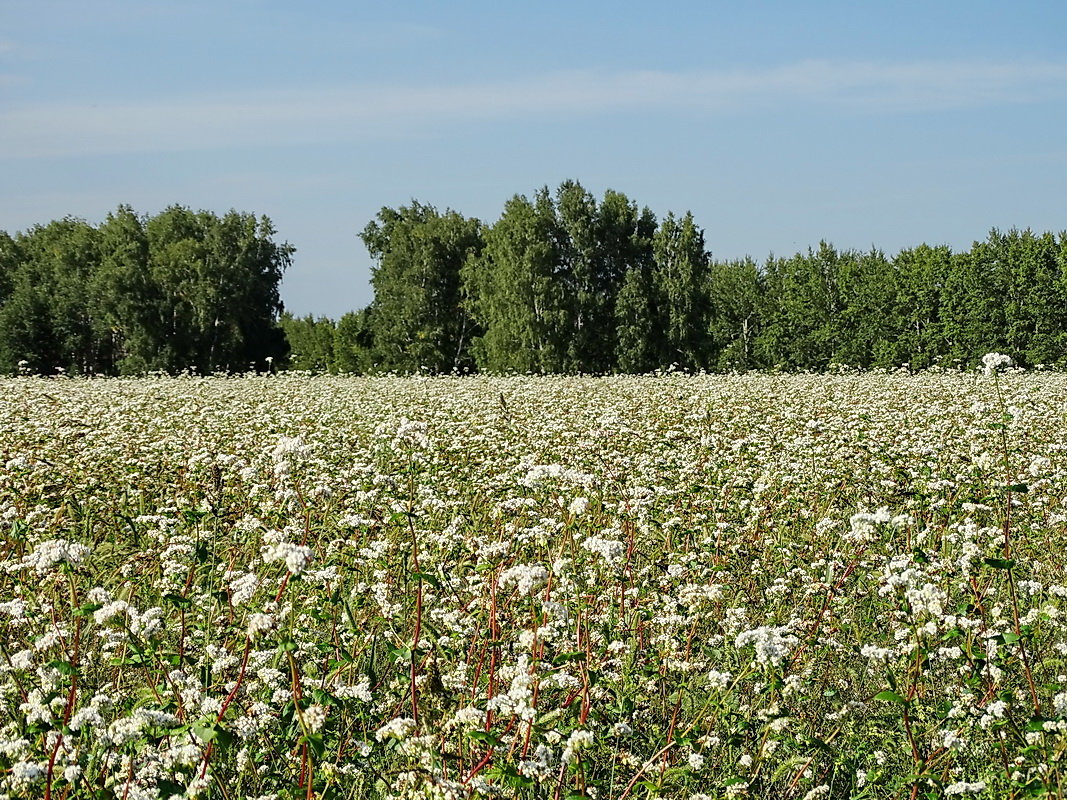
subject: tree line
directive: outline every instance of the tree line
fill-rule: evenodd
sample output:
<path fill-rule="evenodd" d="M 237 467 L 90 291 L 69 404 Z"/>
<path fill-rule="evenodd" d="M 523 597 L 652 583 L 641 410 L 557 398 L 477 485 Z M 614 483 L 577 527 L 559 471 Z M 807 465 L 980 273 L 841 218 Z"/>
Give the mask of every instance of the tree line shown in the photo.
<path fill-rule="evenodd" d="M 965 252 L 925 244 L 888 256 L 881 251 L 838 250 L 828 243 L 785 258 L 716 260 L 692 214 L 657 216 L 616 190 L 597 198 L 575 181 L 512 198 L 492 225 L 420 202 L 381 210 L 359 235 L 372 257 L 373 302 L 336 320 L 284 315 L 278 287 L 295 249 L 277 241 L 270 219 L 233 211 L 221 216 L 175 205 L 152 217 L 122 205 L 97 226 L 70 217 L 9 236 L 0 230 L 0 372 L 102 374 L 295 368 L 331 372 L 460 372 L 637 373 L 669 368 L 716 371 L 764 369 L 823 370 L 837 364 L 861 367 L 973 366 L 991 349 L 1009 353 L 1021 364 L 1067 367 L 1067 233 L 993 232 Z"/>
<path fill-rule="evenodd" d="M 12 236 L 0 230 L 0 371 L 48 374 L 60 371 L 85 375 L 137 374 L 152 371 L 208 373 L 262 368 L 289 352 L 278 320 L 282 309 L 278 286 L 295 248 L 274 241 L 275 230 L 268 218 L 232 211 L 222 216 L 175 205 L 154 216 L 140 215 L 128 206 L 121 206 L 98 226 L 71 217 L 38 226 Z"/>
<path fill-rule="evenodd" d="M 328 371 L 500 371 L 566 373 L 646 372 L 669 367 L 715 371 L 763 369 L 822 370 L 838 364 L 859 367 L 972 367 L 990 350 L 1006 351 L 1024 365 L 1067 366 L 1067 234 L 995 231 L 963 253 L 924 244 L 889 256 L 881 251 L 838 250 L 828 243 L 785 258 L 716 260 L 691 213 L 657 217 L 619 192 L 609 190 L 598 200 L 577 182 L 567 180 L 556 189 L 512 197 L 493 225 L 419 203 L 382 210 L 360 235 L 372 257 L 373 303 L 340 319 L 282 316 L 293 368 Z"/>

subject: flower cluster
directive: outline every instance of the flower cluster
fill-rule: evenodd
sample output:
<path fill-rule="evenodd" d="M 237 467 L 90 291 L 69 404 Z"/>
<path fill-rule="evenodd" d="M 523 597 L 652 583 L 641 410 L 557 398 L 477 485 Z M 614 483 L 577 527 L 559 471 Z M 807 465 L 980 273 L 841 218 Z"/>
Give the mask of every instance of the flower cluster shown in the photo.
<path fill-rule="evenodd" d="M 297 375 L 121 380 L 5 379 L 0 414 L 0 705 L 0 799 L 341 798 L 704 797 L 1061 797 L 1067 744 L 1067 460 L 1066 377 L 1011 369 L 1008 358 L 992 353 L 983 362 L 996 381 L 961 372 L 755 376 L 349 378 Z"/>

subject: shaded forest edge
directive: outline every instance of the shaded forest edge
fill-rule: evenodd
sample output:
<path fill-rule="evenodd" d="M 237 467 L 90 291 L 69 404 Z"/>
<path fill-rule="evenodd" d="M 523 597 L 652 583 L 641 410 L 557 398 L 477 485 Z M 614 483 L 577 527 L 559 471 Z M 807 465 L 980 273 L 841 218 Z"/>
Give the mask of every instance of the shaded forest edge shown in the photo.
<path fill-rule="evenodd" d="M 493 225 L 420 203 L 382 209 L 360 235 L 373 259 L 371 305 L 335 320 L 284 314 L 278 287 L 295 249 L 277 241 L 270 219 L 232 211 L 222 216 L 175 206 L 149 218 L 124 205 L 97 227 L 71 217 L 10 236 L 0 231 L 0 370 L 10 373 L 137 374 L 150 371 L 207 373 L 290 368 L 329 372 L 453 372 L 642 373 L 670 367 L 691 370 L 823 370 L 838 365 L 868 368 L 974 367 L 990 349 L 1009 353 L 1023 366 L 1067 367 L 1067 233 L 993 232 L 965 252 L 925 244 L 888 256 L 880 250 L 840 251 L 827 243 L 786 258 L 715 260 L 692 214 L 657 216 L 612 189 L 598 200 L 574 180 L 510 199 Z"/>

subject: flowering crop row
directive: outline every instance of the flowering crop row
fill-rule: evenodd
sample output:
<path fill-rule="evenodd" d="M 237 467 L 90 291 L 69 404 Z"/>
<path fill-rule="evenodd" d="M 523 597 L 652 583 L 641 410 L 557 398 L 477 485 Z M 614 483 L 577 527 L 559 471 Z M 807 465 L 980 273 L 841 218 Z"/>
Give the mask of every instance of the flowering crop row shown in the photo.
<path fill-rule="evenodd" d="M 0 798 L 135 800 L 179 798 L 685 798 L 1061 797 L 1067 736 L 1067 425 L 1064 375 L 1006 372 L 990 359 L 988 374 L 955 373 L 770 376 L 335 378 L 304 375 L 118 380 L 11 379 L 0 384 Z"/>

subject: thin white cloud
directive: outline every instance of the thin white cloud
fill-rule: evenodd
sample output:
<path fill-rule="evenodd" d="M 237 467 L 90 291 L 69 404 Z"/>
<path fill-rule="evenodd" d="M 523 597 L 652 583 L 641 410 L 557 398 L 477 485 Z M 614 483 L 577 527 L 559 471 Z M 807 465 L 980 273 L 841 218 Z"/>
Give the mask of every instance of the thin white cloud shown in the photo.
<path fill-rule="evenodd" d="M 167 101 L 43 104 L 0 110 L 0 157 L 66 156 L 111 153 L 176 151 L 253 145 L 274 146 L 360 139 L 431 129 L 435 126 L 522 118 L 552 114 L 574 116 L 621 112 L 682 112 L 741 114 L 813 103 L 865 113 L 925 112 L 945 109 L 1041 102 L 1067 95 L 1067 62 L 922 62 L 898 63 L 807 61 L 770 69 L 696 72 L 563 72 L 521 79 L 465 85 L 327 88 L 306 90 L 264 90 L 245 93 L 173 98 Z"/>

